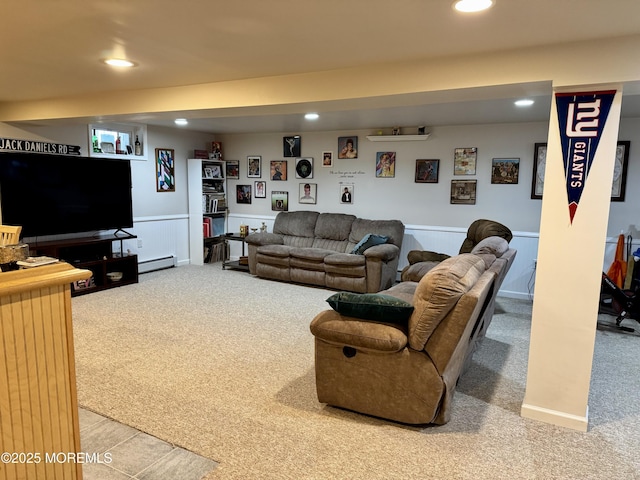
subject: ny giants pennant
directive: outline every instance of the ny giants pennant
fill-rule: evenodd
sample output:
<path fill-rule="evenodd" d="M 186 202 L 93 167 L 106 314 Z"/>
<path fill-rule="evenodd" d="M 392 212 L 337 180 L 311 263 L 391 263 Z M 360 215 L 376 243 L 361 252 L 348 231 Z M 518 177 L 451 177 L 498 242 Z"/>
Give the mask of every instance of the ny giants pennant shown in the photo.
<path fill-rule="evenodd" d="M 616 91 L 607 91 L 576 93 L 556 93 L 556 102 L 567 190 L 570 219 L 572 223 L 605 125 Z"/>

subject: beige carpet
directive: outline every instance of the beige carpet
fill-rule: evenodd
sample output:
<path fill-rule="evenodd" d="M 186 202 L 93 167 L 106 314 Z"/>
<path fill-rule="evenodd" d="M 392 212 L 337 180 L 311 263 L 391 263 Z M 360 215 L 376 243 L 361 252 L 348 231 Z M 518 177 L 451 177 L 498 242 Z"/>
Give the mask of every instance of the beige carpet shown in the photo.
<path fill-rule="evenodd" d="M 74 298 L 73 308 L 79 404 L 219 462 L 207 479 L 546 479 L 640 479 L 640 335 L 598 331 L 590 405 L 590 429 L 586 434 L 521 418 L 519 414 L 524 393 L 531 305 L 527 302 L 499 298 L 495 318 L 469 372 L 462 378 L 455 396 L 451 423 L 437 427 L 409 427 L 321 405 L 316 399 L 313 366 L 313 338 L 307 326 L 315 314 L 328 306 L 325 301 L 331 291 L 257 279 L 242 271 L 223 271 L 219 264 L 181 267 L 142 275 L 139 284 Z"/>

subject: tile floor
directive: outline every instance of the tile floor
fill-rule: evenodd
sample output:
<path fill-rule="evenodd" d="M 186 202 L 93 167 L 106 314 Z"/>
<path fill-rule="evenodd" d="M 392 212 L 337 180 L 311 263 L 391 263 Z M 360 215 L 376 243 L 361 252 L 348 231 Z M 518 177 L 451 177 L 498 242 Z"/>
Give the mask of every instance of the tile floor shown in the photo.
<path fill-rule="evenodd" d="M 79 412 L 81 451 L 90 454 L 100 454 L 100 458 L 107 460 L 102 463 L 83 463 L 83 480 L 199 480 L 217 466 L 216 462 L 170 444 L 123 424 L 80 407 Z"/>

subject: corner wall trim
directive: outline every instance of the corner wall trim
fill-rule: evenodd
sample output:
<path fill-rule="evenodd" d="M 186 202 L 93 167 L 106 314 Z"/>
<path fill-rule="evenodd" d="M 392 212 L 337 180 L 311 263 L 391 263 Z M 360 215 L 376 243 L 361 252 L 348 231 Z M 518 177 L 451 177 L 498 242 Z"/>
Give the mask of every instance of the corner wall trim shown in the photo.
<path fill-rule="evenodd" d="M 523 403 L 521 409 L 521 416 L 527 418 L 579 431 L 586 432 L 588 431 L 588 406 L 585 416 L 580 416 L 536 406 Z"/>

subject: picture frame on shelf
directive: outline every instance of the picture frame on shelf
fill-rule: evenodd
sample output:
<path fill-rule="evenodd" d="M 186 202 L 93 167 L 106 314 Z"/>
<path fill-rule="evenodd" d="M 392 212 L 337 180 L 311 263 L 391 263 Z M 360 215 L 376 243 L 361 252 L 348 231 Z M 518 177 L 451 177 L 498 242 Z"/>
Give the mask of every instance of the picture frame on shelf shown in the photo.
<path fill-rule="evenodd" d="M 299 203 L 304 204 L 317 204 L 317 184 L 313 183 L 299 183 Z"/>
<path fill-rule="evenodd" d="M 274 181 L 287 181 L 287 160 L 271 160 L 270 163 L 270 179 Z"/>
<path fill-rule="evenodd" d="M 157 192 L 175 192 L 175 154 L 174 149 L 162 148 L 155 148 L 156 162 L 156 182 Z"/>
<path fill-rule="evenodd" d="M 239 179 L 239 160 L 229 160 L 225 162 L 225 166 L 226 174 L 227 179 Z"/>
<path fill-rule="evenodd" d="M 272 211 L 288 211 L 288 191 L 271 191 L 271 203 Z"/>
<path fill-rule="evenodd" d="M 294 136 L 287 136 L 283 137 L 283 157 L 301 157 L 301 135 L 296 135 Z"/>
<path fill-rule="evenodd" d="M 531 199 L 542 199 L 544 184 L 544 177 L 546 166 L 547 143 L 535 143 L 534 147 L 533 168 L 531 195 Z"/>
<path fill-rule="evenodd" d="M 346 136 L 344 137 L 338 137 L 338 159 L 354 159 L 358 158 L 358 136 Z"/>
<path fill-rule="evenodd" d="M 451 180 L 451 193 L 450 202 L 451 204 L 472 205 L 476 205 L 477 189 L 477 180 Z"/>
<path fill-rule="evenodd" d="M 375 174 L 376 178 L 391 178 L 395 177 L 395 170 L 396 152 L 376 152 L 376 167 Z"/>
<path fill-rule="evenodd" d="M 333 167 L 333 152 L 331 151 L 323 151 L 322 154 L 323 161 L 322 162 L 322 166 L 325 167 Z"/>
<path fill-rule="evenodd" d="M 257 198 L 266 198 L 266 181 L 255 181 L 254 184 L 254 197 Z"/>
<path fill-rule="evenodd" d="M 313 179 L 313 157 L 306 157 L 304 158 L 297 158 L 295 168 L 295 177 L 298 179 Z"/>
<path fill-rule="evenodd" d="M 494 184 L 518 184 L 519 176 L 519 170 L 520 158 L 492 158 L 491 183 Z"/>
<path fill-rule="evenodd" d="M 223 160 L 222 147 L 222 143 L 218 141 L 215 141 L 211 142 L 211 152 L 209 156 L 210 159 L 221 160 Z"/>
<path fill-rule="evenodd" d="M 477 147 L 466 147 L 462 148 L 454 148 L 454 175 L 476 175 L 477 151 Z"/>
<path fill-rule="evenodd" d="M 628 163 L 629 159 L 630 141 L 618 141 L 616 150 L 611 197 L 611 201 L 620 202 L 625 201 L 627 174 Z"/>
<path fill-rule="evenodd" d="M 252 190 L 251 185 L 236 185 L 236 199 L 238 204 L 251 204 L 252 194 Z"/>
<path fill-rule="evenodd" d="M 415 183 L 438 183 L 439 175 L 439 167 L 440 159 L 416 159 L 415 179 Z"/>
<path fill-rule="evenodd" d="M 261 178 L 261 156 L 256 155 L 252 156 L 247 156 L 247 178 Z"/>

